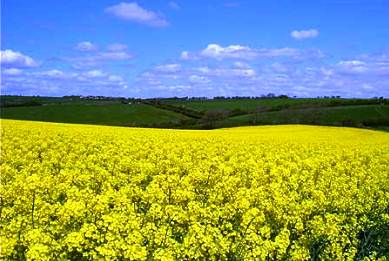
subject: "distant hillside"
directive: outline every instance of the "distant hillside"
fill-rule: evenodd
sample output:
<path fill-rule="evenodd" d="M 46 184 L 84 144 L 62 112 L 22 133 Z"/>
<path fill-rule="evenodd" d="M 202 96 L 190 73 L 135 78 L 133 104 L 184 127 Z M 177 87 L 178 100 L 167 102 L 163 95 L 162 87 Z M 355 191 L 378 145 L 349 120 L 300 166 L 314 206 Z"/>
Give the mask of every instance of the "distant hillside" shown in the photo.
<path fill-rule="evenodd" d="M 17 107 L 9 107 L 1 109 L 1 118 L 8 119 L 12 119 L 38 121 L 53 122 L 92 124 L 122 126 L 163 127 L 167 127 L 180 125 L 182 121 L 188 120 L 188 116 L 173 112 L 156 108 L 148 105 L 140 104 L 90 104 L 92 105 L 70 104 L 66 105 L 50 104 L 52 105 Z"/>
<path fill-rule="evenodd" d="M 389 99 L 353 99 L 331 98 L 270 98 L 272 99 L 265 98 L 259 99 L 214 99 L 194 100 L 186 99 L 188 100 L 178 99 L 160 99 L 165 103 L 199 111 L 205 111 L 213 109 L 222 109 L 231 111 L 238 110 L 249 112 L 252 111 L 275 111 L 287 109 L 300 109 L 309 108 L 326 107 L 341 106 L 364 105 L 385 104 L 389 105 Z"/>
<path fill-rule="evenodd" d="M 82 97 L 78 96 L 56 97 L 6 96 L 1 96 L 1 118 L 10 119 L 71 123 L 76 123 L 123 126 L 196 129 L 208 129 L 247 125 L 292 124 L 307 124 L 364 127 L 389 130 L 389 100 L 381 98 L 369 99 L 314 98 L 259 98 L 255 99 L 243 98 L 195 99 L 170 98 L 166 99 L 138 99 L 99 97 Z"/>
<path fill-rule="evenodd" d="M 329 125 L 363 127 L 368 127 L 386 129 L 389 127 L 389 105 L 361 105 L 359 106 L 344 106 L 320 108 L 312 108 L 292 110 L 287 110 L 250 114 L 226 118 L 220 122 L 220 126 L 262 125 L 283 124 L 297 124 Z"/>

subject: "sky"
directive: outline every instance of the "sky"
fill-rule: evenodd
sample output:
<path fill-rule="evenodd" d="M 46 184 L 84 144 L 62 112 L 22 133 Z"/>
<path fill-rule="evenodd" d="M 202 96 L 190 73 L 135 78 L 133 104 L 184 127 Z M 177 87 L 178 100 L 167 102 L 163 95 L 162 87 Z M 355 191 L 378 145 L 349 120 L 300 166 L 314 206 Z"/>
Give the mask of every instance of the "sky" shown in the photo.
<path fill-rule="evenodd" d="M 239 96 L 258 96 L 270 93 L 301 97 L 333 96 L 350 97 L 389 97 L 389 1 L 385 0 L 267 0 L 195 0 L 140 0 L 136 1 L 104 0 L 95 1 L 85 0 L 1 0 L 1 94 L 54 96 L 73 95 L 96 95 L 130 97 Z"/>

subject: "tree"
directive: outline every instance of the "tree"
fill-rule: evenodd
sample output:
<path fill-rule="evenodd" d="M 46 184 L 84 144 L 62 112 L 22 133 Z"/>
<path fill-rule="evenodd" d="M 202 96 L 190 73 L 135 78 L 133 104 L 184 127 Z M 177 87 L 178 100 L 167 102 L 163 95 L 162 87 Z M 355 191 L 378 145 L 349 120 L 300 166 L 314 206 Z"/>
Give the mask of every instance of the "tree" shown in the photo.
<path fill-rule="evenodd" d="M 257 124 L 257 123 L 259 119 L 260 113 L 267 111 L 269 109 L 265 106 L 258 106 L 254 111 L 254 119 L 253 123 L 256 124 Z"/>
<path fill-rule="evenodd" d="M 228 113 L 228 111 L 221 109 L 213 109 L 206 111 L 202 119 L 202 120 L 206 127 L 210 128 L 214 128 L 217 122 L 218 121 L 223 119 L 227 117 Z"/>

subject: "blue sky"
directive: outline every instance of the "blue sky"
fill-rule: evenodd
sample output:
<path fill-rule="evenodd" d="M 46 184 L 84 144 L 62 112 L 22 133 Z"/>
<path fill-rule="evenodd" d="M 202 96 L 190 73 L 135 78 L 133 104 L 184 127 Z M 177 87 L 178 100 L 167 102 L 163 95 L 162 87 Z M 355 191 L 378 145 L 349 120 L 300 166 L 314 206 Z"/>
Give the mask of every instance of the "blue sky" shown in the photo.
<path fill-rule="evenodd" d="M 358 97 L 389 96 L 389 1 L 381 0 L 256 1 L 252 0 L 228 1 L 151 0 L 122 2 L 111 0 L 88 1 L 44 0 L 29 1 L 21 0 L 3 0 L 2 4 L 1 31 L 1 94 L 44 95 L 56 96 L 69 95 L 96 95 L 138 97 L 203 96 L 256 96 L 269 93 L 295 95 L 299 97 L 312 97 L 328 95 L 339 95 L 343 97 Z"/>

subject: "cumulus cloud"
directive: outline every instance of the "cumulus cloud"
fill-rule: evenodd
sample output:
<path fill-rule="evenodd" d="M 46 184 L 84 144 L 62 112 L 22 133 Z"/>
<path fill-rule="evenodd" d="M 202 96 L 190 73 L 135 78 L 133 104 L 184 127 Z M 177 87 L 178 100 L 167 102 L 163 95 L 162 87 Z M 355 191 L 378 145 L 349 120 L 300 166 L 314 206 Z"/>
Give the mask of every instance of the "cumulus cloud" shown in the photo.
<path fill-rule="evenodd" d="M 283 63 L 279 62 L 275 62 L 271 64 L 270 64 L 268 69 L 277 73 L 286 73 L 290 70 L 290 66 L 287 65 Z"/>
<path fill-rule="evenodd" d="M 35 67 L 39 66 L 39 63 L 32 58 L 19 52 L 14 51 L 9 49 L 5 50 L 1 50 L 0 52 L 1 56 L 1 65 L 7 68 L 28 68 Z"/>
<path fill-rule="evenodd" d="M 190 56 L 192 55 L 187 51 L 182 51 L 180 57 L 182 60 L 189 60 L 194 58 Z"/>
<path fill-rule="evenodd" d="M 135 2 L 129 3 L 123 2 L 116 5 L 111 6 L 106 8 L 105 12 L 114 16 L 120 19 L 130 21 L 137 23 L 142 24 L 153 27 L 165 27 L 169 25 L 169 24 L 159 13 L 149 10 L 144 9 Z"/>
<path fill-rule="evenodd" d="M 72 73 L 66 73 L 60 70 L 56 69 L 52 69 L 52 70 L 43 71 L 35 72 L 28 74 L 29 75 L 37 78 L 44 79 L 58 79 L 56 80 L 65 79 L 69 79 L 77 75 L 78 74 Z"/>
<path fill-rule="evenodd" d="M 346 60 L 338 62 L 335 66 L 334 66 L 337 71 L 341 73 L 352 74 L 355 76 L 360 75 L 367 76 L 371 75 L 380 76 L 388 76 L 389 74 L 389 62 L 378 60 L 374 60 L 368 59 L 364 61 L 362 60 Z"/>
<path fill-rule="evenodd" d="M 23 70 L 17 68 L 13 68 L 3 69 L 2 67 L 1 73 L 5 75 L 14 75 L 12 76 L 21 75 L 23 72 Z"/>
<path fill-rule="evenodd" d="M 363 54 L 358 57 L 357 58 L 364 61 L 374 62 L 381 63 L 389 63 L 389 50 L 388 50 L 385 52 L 379 53 Z"/>
<path fill-rule="evenodd" d="M 302 97 L 308 97 L 340 95 L 344 97 L 360 97 L 389 96 L 389 57 L 386 53 L 366 54 L 342 60 L 335 59 L 319 61 L 314 59 L 326 57 L 321 51 L 316 49 L 300 49 L 287 47 L 281 48 L 257 48 L 241 45 L 220 46 L 216 44 L 207 46 L 202 50 L 192 52 L 188 51 L 182 52 L 180 57 L 152 67 L 136 76 L 130 88 L 127 88 L 127 82 L 122 76 L 110 73 L 104 70 L 104 65 L 110 65 L 132 59 L 132 55 L 123 47 L 119 45 L 107 47 L 107 51 L 102 51 L 79 53 L 80 57 L 71 57 L 61 61 L 71 62 L 77 70 L 48 69 L 44 70 L 34 69 L 24 70 L 20 67 L 2 66 L 2 86 L 7 94 L 48 95 L 88 94 L 94 95 L 150 97 L 187 96 L 256 96 L 269 93 L 295 95 Z"/>
<path fill-rule="evenodd" d="M 130 54 L 126 52 L 121 51 L 119 52 L 102 52 L 98 54 L 95 58 L 98 59 L 105 61 L 119 61 L 128 60 L 134 57 Z"/>
<path fill-rule="evenodd" d="M 114 52 L 126 51 L 128 48 L 128 46 L 124 44 L 116 43 L 112 43 L 114 44 L 111 44 L 107 46 L 107 50 Z"/>
<path fill-rule="evenodd" d="M 179 64 L 174 63 L 172 64 L 166 64 L 160 65 L 155 68 L 158 71 L 163 72 L 167 72 L 171 73 L 173 72 L 177 72 L 181 69 L 181 65 Z"/>
<path fill-rule="evenodd" d="M 209 44 L 206 48 L 198 52 L 193 52 L 183 51 L 181 54 L 181 59 L 184 60 L 209 59 L 224 60 L 224 59 L 237 60 L 252 60 L 262 58 L 266 58 L 289 57 L 295 59 L 313 59 L 324 58 L 325 55 L 318 49 L 299 49 L 287 47 L 281 48 L 262 48 L 258 49 L 240 45 L 231 45 L 224 47 L 220 45 L 216 44 Z"/>
<path fill-rule="evenodd" d="M 116 75 L 109 75 L 108 78 L 109 81 L 112 82 L 124 82 L 124 81 L 123 77 Z"/>
<path fill-rule="evenodd" d="M 181 54 L 179 62 L 159 65 L 154 67 L 138 76 L 132 88 L 145 97 L 194 96 L 206 96 L 210 97 L 219 95 L 230 96 L 257 96 L 268 93 L 285 94 L 292 96 L 305 97 L 328 96 L 339 95 L 343 97 L 360 97 L 389 96 L 389 64 L 385 59 L 384 55 L 378 54 L 374 57 L 368 56 L 351 59 L 323 63 L 313 59 L 304 59 L 311 57 L 321 58 L 325 56 L 318 50 L 305 50 L 290 48 L 268 48 L 256 49 L 248 47 L 252 51 L 256 53 L 256 59 L 247 59 L 227 58 L 219 59 L 201 56 L 200 52 Z M 221 51 L 216 53 L 218 57 L 231 57 L 230 53 L 225 54 Z M 197 59 L 182 59 L 194 56 Z M 180 89 L 176 86 L 186 86 Z M 246 51 L 247 49 L 235 48 Z M 296 57 L 303 59 L 296 60 Z"/>
<path fill-rule="evenodd" d="M 88 52 L 95 51 L 99 48 L 96 45 L 88 41 L 82 41 L 84 42 L 80 42 L 76 45 L 75 49 L 79 51 Z"/>
<path fill-rule="evenodd" d="M 356 60 L 349 60 L 347 61 L 341 61 L 336 64 L 338 65 L 336 65 L 341 72 L 352 73 L 363 73 L 368 71 L 368 68 L 366 63 L 362 61 Z"/>
<path fill-rule="evenodd" d="M 107 52 L 99 52 L 95 53 L 92 55 L 81 56 L 75 57 L 68 57 L 64 58 L 64 60 L 72 63 L 74 68 L 86 68 L 91 67 L 98 66 L 105 63 L 120 62 L 131 60 L 134 56 L 126 51 L 109 51 Z"/>
<path fill-rule="evenodd" d="M 224 91 L 224 84 L 232 84 L 237 86 L 237 91 L 239 88 L 239 82 L 245 83 L 246 81 L 250 81 L 257 76 L 256 70 L 247 66 L 249 65 L 240 64 L 241 67 L 237 67 L 233 64 L 215 65 L 200 65 L 192 64 L 192 61 L 187 61 L 183 63 L 178 63 L 164 64 L 156 66 L 150 70 L 144 72 L 138 76 L 134 85 L 134 89 L 142 89 L 142 92 L 147 98 L 148 94 L 154 96 L 172 96 L 179 95 L 206 96 L 213 92 L 215 96 L 222 94 L 214 89 L 217 88 Z M 197 63 L 202 63 L 199 59 Z"/>
<path fill-rule="evenodd" d="M 256 75 L 256 71 L 254 69 L 242 68 L 222 68 L 216 67 L 218 68 L 212 68 L 205 66 L 194 69 L 201 73 L 208 76 L 227 77 L 251 77 Z"/>
<path fill-rule="evenodd" d="M 85 72 L 81 75 L 87 78 L 99 78 L 106 77 L 107 75 L 107 73 L 103 72 L 100 70 L 92 70 Z"/>
<path fill-rule="evenodd" d="M 251 68 L 251 67 L 248 63 L 239 61 L 235 62 L 234 61 L 234 66 L 237 68 Z"/>
<path fill-rule="evenodd" d="M 302 30 L 298 31 L 296 30 L 292 31 L 290 35 L 295 39 L 300 40 L 310 38 L 315 38 L 319 36 L 319 31 L 316 29 L 310 29 L 308 30 Z"/>
<path fill-rule="evenodd" d="M 190 77 L 189 75 L 189 80 L 191 83 L 206 84 L 210 82 L 210 79 L 208 77 L 196 75 L 191 75 Z"/>
<path fill-rule="evenodd" d="M 299 56 L 301 53 L 301 51 L 297 49 L 293 48 L 286 47 L 284 48 L 263 48 L 258 50 L 258 54 L 263 57 L 276 57 L 285 56 L 290 57 Z"/>
<path fill-rule="evenodd" d="M 110 96 L 115 95 L 119 96 L 124 94 L 123 92 L 127 87 L 127 83 L 121 76 L 105 72 L 101 70 L 93 70 L 81 72 L 67 71 L 56 69 L 51 69 L 51 70 L 31 72 L 21 71 L 16 74 L 10 74 L 2 70 L 2 85 L 3 93 L 10 94 L 39 95 L 54 95 L 54 96 L 83 94 L 86 95 L 103 95 Z"/>
<path fill-rule="evenodd" d="M 257 57 L 257 52 L 254 50 L 246 46 L 236 45 L 232 45 L 225 47 L 223 47 L 217 44 L 209 44 L 207 47 L 200 52 L 200 55 L 204 57 L 219 59 L 233 58 L 238 59 L 252 59 L 256 57 Z"/>

